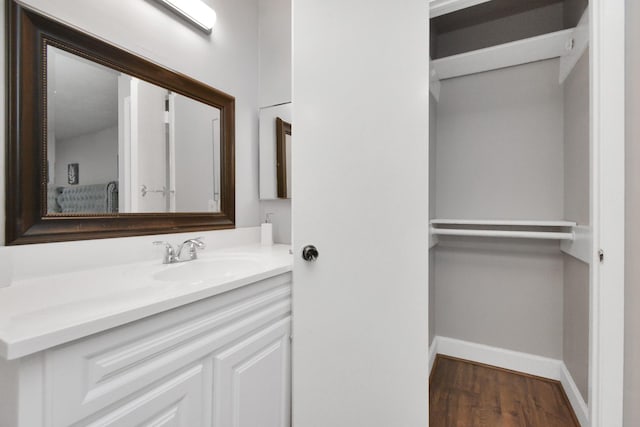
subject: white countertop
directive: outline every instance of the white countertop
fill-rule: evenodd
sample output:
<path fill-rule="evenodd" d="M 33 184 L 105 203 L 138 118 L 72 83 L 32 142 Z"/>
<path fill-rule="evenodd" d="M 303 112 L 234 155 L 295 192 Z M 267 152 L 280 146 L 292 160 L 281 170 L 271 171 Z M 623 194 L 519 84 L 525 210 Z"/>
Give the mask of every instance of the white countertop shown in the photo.
<path fill-rule="evenodd" d="M 21 280 L 8 287 L 0 288 L 0 358 L 15 359 L 161 312 L 225 292 L 271 277 L 291 271 L 293 260 L 288 244 L 265 247 L 255 244 L 247 246 L 201 252 L 200 259 L 179 264 L 163 265 L 160 260 L 149 262 L 140 262 Z M 158 280 L 153 277 L 187 265 L 195 266 L 199 272 L 212 259 L 232 259 L 236 257 L 254 259 L 256 265 L 240 273 L 224 277 L 206 277 L 196 280 L 189 278 L 173 281 Z"/>

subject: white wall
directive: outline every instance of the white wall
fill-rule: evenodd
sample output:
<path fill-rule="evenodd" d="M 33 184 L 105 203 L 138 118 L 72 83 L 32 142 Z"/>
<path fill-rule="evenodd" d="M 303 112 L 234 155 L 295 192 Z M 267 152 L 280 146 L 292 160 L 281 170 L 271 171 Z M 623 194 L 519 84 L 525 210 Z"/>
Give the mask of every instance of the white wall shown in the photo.
<path fill-rule="evenodd" d="M 216 10 L 219 19 L 211 37 L 200 31 L 155 2 L 147 1 L 114 0 L 107 2 L 99 0 L 88 0 L 81 2 L 70 0 L 24 0 L 24 4 L 37 9 L 64 22 L 159 64 L 187 75 L 232 95 L 236 98 L 236 227 L 253 226 L 259 224 L 257 126 L 258 84 L 258 5 L 256 0 L 204 0 Z M 4 131 L 0 137 L 4 149 Z"/>
<path fill-rule="evenodd" d="M 260 90 L 259 103 L 260 107 L 264 107 L 291 102 L 292 62 L 291 37 L 292 25 L 292 0 L 259 0 L 259 82 Z"/>
<path fill-rule="evenodd" d="M 561 219 L 563 214 L 563 92 L 558 83 L 558 60 L 550 60 L 442 81 L 437 114 L 436 177 L 436 217 L 441 218 L 502 219 Z M 555 358 L 562 357 L 562 331 L 563 265 L 558 243 L 495 239 L 441 238 L 435 253 L 435 334 Z"/>
<path fill-rule="evenodd" d="M 117 160 L 118 152 L 118 127 L 114 126 L 89 134 L 82 135 L 65 140 L 56 141 L 55 150 L 55 186 L 68 186 L 67 173 L 67 164 L 72 163 L 79 163 L 79 185 L 100 184 L 118 180 Z"/>
<path fill-rule="evenodd" d="M 260 108 L 292 102 L 292 5 L 291 0 L 259 0 L 260 41 L 259 48 L 260 61 L 259 76 Z M 267 213 L 272 213 L 274 239 L 276 243 L 291 243 L 292 224 L 291 219 L 291 200 L 273 199 L 276 195 L 275 161 L 275 131 L 273 131 L 273 147 L 269 144 L 263 144 L 261 136 L 260 153 L 260 171 L 261 199 L 266 199 L 260 201 L 260 213 L 261 223 L 265 218 Z M 273 168 L 265 168 L 266 162 L 272 161 Z M 291 115 L 291 107 L 288 107 L 288 115 Z M 291 133 L 295 141 L 295 130 Z M 266 131 L 261 125 L 261 132 Z M 295 124 L 291 125 L 295 129 Z"/>
<path fill-rule="evenodd" d="M 273 224 L 273 230 L 274 242 L 277 243 L 290 244 L 292 241 L 292 222 L 291 199 L 275 199 L 273 200 L 262 200 L 260 204 L 260 212 L 261 222 L 264 222 L 267 214 L 272 214 L 270 217 Z"/>

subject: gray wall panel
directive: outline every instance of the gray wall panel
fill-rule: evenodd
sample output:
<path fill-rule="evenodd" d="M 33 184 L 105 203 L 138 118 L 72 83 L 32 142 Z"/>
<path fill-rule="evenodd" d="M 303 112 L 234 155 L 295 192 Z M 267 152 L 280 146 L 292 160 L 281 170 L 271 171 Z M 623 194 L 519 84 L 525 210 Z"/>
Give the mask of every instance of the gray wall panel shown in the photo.
<path fill-rule="evenodd" d="M 590 159 L 589 152 L 589 55 L 586 51 L 564 83 L 564 178 L 565 182 L 564 197 L 564 219 L 572 220 L 585 225 L 590 224 L 589 213 L 589 163 Z"/>
<path fill-rule="evenodd" d="M 563 92 L 558 83 L 558 60 L 551 60 L 443 81 L 437 116 L 436 178 L 436 215 L 441 218 L 536 219 L 560 219 L 563 213 Z M 435 257 L 435 326 L 438 335 L 556 358 L 562 358 L 562 336 L 563 262 L 558 242 L 488 239 L 441 238 Z"/>
<path fill-rule="evenodd" d="M 442 81 L 441 97 L 438 104 L 436 166 L 436 214 L 438 218 L 509 219 L 560 219 L 563 213 L 563 93 L 558 81 L 558 60 L 550 60 Z"/>
<path fill-rule="evenodd" d="M 430 93 L 429 129 L 430 133 L 429 138 L 429 213 L 430 219 L 435 217 L 436 172 L 436 155 L 437 103 L 434 97 Z M 431 344 L 435 335 L 435 324 L 436 320 L 435 313 L 436 309 L 435 300 L 435 249 L 430 249 L 429 254 L 429 333 L 429 343 Z"/>
<path fill-rule="evenodd" d="M 512 240 L 456 238 L 452 239 L 441 239 L 436 251 L 436 331 L 437 335 L 559 359 L 562 355 L 562 297 L 563 263 L 556 242 Z"/>
<path fill-rule="evenodd" d="M 568 255 L 564 255 L 563 332 L 563 359 L 585 402 L 588 400 L 589 336 L 589 265 Z"/>
<path fill-rule="evenodd" d="M 564 116 L 565 120 L 564 131 L 564 174 L 565 180 L 564 203 L 565 219 L 572 220 L 584 225 L 590 224 L 589 210 L 589 57 L 588 51 L 582 57 L 564 83 Z M 563 350 L 563 360 L 586 402 L 588 398 L 589 313 L 589 265 L 567 255 L 564 259 Z"/>
<path fill-rule="evenodd" d="M 640 220 L 640 140 L 640 24 L 640 3 L 636 0 L 627 0 L 626 44 L 627 58 L 626 69 L 627 73 L 626 102 L 626 217 L 625 231 L 626 237 L 625 246 L 625 355 L 624 390 L 624 427 L 633 427 L 640 426 L 640 351 Z"/>

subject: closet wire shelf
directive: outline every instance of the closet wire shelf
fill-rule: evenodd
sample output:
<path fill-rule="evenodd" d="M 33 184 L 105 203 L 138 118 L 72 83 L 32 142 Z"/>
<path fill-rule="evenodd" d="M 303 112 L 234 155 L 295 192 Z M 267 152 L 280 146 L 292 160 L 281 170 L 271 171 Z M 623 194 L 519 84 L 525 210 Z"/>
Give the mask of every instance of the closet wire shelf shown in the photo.
<path fill-rule="evenodd" d="M 552 240 L 565 240 L 572 241 L 575 237 L 574 228 L 578 224 L 570 221 L 549 221 L 527 220 L 479 220 L 457 219 L 435 219 L 430 221 L 431 234 L 435 236 L 459 236 L 482 237 L 517 238 Z"/>

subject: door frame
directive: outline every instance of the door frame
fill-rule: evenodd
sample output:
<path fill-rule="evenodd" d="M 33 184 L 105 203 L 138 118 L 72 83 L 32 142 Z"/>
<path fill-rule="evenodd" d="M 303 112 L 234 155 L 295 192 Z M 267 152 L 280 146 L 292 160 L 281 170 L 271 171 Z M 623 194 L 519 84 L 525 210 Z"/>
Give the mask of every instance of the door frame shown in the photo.
<path fill-rule="evenodd" d="M 590 0 L 590 99 L 591 177 L 591 219 L 593 226 L 593 256 L 591 264 L 590 297 L 589 417 L 592 427 L 608 426 L 615 427 L 623 425 L 624 324 L 624 278 L 625 170 L 625 0 Z M 600 260 L 599 250 L 605 258 Z"/>

